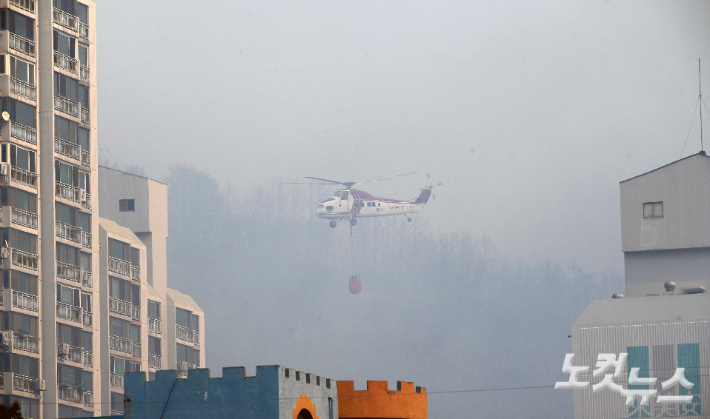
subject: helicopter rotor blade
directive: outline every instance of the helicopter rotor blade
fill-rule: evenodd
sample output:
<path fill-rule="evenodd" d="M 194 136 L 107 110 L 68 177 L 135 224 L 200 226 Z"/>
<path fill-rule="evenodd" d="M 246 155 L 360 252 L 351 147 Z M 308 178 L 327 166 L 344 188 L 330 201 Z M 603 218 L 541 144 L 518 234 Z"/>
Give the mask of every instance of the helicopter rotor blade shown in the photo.
<path fill-rule="evenodd" d="M 331 183 L 327 183 L 309 182 L 284 182 L 280 184 L 299 185 L 331 185 Z"/>
<path fill-rule="evenodd" d="M 354 184 L 358 184 L 376 182 L 385 181 L 394 178 L 399 177 L 412 175 L 418 173 L 416 172 L 410 172 L 412 173 L 402 174 L 387 177 L 370 180 L 363 181 L 357 182 Z"/>
<path fill-rule="evenodd" d="M 342 182 L 325 179 L 313 177 L 304 177 L 307 179 L 311 179 L 323 181 L 331 183 L 340 184 L 344 185 L 347 182 Z"/>

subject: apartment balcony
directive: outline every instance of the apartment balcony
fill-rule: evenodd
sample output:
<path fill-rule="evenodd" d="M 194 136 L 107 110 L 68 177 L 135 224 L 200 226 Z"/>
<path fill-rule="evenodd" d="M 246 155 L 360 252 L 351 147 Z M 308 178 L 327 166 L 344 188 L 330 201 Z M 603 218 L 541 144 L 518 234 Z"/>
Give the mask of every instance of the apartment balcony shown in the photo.
<path fill-rule="evenodd" d="M 82 228 L 70 225 L 60 222 L 56 222 L 56 233 L 57 237 L 77 243 L 81 243 L 82 239 Z"/>
<path fill-rule="evenodd" d="M 84 351 L 83 358 L 83 366 L 88 368 L 92 368 L 93 366 L 93 353 L 88 351 Z"/>
<path fill-rule="evenodd" d="M 80 188 L 57 181 L 55 185 L 55 195 L 58 197 L 77 203 L 81 203 L 81 193 Z"/>
<path fill-rule="evenodd" d="M 36 7 L 35 0 L 9 0 L 9 5 L 16 7 L 32 14 L 34 14 L 36 9 L 34 8 Z M 2 7 L 5 7 L 5 2 L 2 2 Z"/>
<path fill-rule="evenodd" d="M 22 335 L 17 333 L 13 333 L 12 348 L 15 350 L 39 354 L 39 338 L 37 337 L 26 335 Z"/>
<path fill-rule="evenodd" d="M 8 31 L 8 36 L 9 48 L 13 50 L 30 56 L 35 58 L 36 52 L 36 43 L 33 41 Z"/>
<path fill-rule="evenodd" d="M 80 76 L 81 80 L 85 81 L 89 81 L 89 76 L 90 70 L 89 72 L 89 67 L 82 64 L 81 66 L 80 64 Z"/>
<path fill-rule="evenodd" d="M 121 259 L 110 256 L 108 256 L 108 271 L 116 273 L 130 278 L 131 268 L 131 264 L 128 262 Z"/>
<path fill-rule="evenodd" d="M 38 255 L 30 253 L 13 248 L 8 248 L 7 252 L 11 254 L 9 255 L 9 259 L 5 259 L 5 264 L 4 262 L 5 269 L 9 269 L 18 268 L 24 269 L 33 273 L 38 270 Z M 9 263 L 12 266 L 8 266 Z"/>
<path fill-rule="evenodd" d="M 197 365 L 184 361 L 177 361 L 177 368 L 178 376 L 181 378 L 186 378 L 188 375 L 188 370 L 191 369 L 195 369 Z"/>
<path fill-rule="evenodd" d="M 133 340 L 125 338 L 113 335 L 110 335 L 110 349 L 127 354 L 133 356 Z"/>
<path fill-rule="evenodd" d="M 110 373 L 110 378 L 109 383 L 110 387 L 115 388 L 123 389 L 124 387 L 124 377 L 122 374 Z"/>
<path fill-rule="evenodd" d="M 148 359 L 148 366 L 149 368 L 153 368 L 158 370 L 162 369 L 162 359 L 160 355 L 154 354 L 150 354 L 149 352 Z"/>
<path fill-rule="evenodd" d="M 80 117 L 80 107 L 79 103 L 73 100 L 57 94 L 54 94 L 54 108 L 59 111 L 71 116 L 78 118 Z"/>
<path fill-rule="evenodd" d="M 12 290 L 12 306 L 19 309 L 37 312 L 39 307 L 38 300 L 38 296 L 33 295 L 14 290 Z"/>
<path fill-rule="evenodd" d="M 33 172 L 28 171 L 15 166 L 11 166 L 11 179 L 13 183 L 17 183 L 23 186 L 33 189 L 37 189 L 37 174 Z"/>
<path fill-rule="evenodd" d="M 90 166 L 90 152 L 86 150 L 82 150 L 81 159 L 81 164 L 84 166 Z"/>
<path fill-rule="evenodd" d="M 131 279 L 140 282 L 141 278 L 140 273 L 140 267 L 135 265 L 132 265 L 131 263 Z"/>
<path fill-rule="evenodd" d="M 54 137 L 55 152 L 78 162 L 80 161 L 81 157 L 81 147 L 76 144 L 68 142 L 60 138 Z"/>
<path fill-rule="evenodd" d="M 83 403 L 82 391 L 81 391 L 76 387 L 69 385 L 60 383 L 58 386 L 58 398 L 61 400 L 74 403 Z"/>
<path fill-rule="evenodd" d="M 79 64 L 78 60 L 62 53 L 58 51 L 54 51 L 54 66 L 58 68 L 62 69 L 74 74 L 78 74 Z"/>
<path fill-rule="evenodd" d="M 83 393 L 83 403 L 85 407 L 87 407 L 92 408 L 94 404 L 94 396 L 93 392 L 84 390 Z"/>
<path fill-rule="evenodd" d="M 93 325 L 93 316 L 91 312 L 83 311 L 82 314 L 82 322 L 83 326 L 87 328 L 91 328 Z"/>
<path fill-rule="evenodd" d="M 86 24 L 79 21 L 78 26 L 79 24 L 79 36 L 85 39 L 89 39 L 89 26 Z"/>
<path fill-rule="evenodd" d="M 58 343 L 57 348 L 58 359 L 66 361 L 72 362 L 83 365 L 84 350 L 82 348 L 69 345 L 68 344 Z"/>
<path fill-rule="evenodd" d="M 128 317 L 131 317 L 131 309 L 132 305 L 130 302 L 112 297 L 109 297 L 109 311 L 114 313 Z"/>
<path fill-rule="evenodd" d="M 141 316 L 140 307 L 133 305 L 132 304 L 131 311 L 131 316 L 132 320 L 139 321 L 141 320 Z"/>
<path fill-rule="evenodd" d="M 10 77 L 10 92 L 17 95 L 22 96 L 32 101 L 36 101 L 37 97 L 37 93 L 36 86 L 32 85 L 28 83 L 12 77 Z"/>
<path fill-rule="evenodd" d="M 54 7 L 53 14 L 53 18 L 54 22 L 58 25 L 76 32 L 78 32 L 79 28 L 79 20 L 77 16 L 68 13 L 64 11 Z"/>
<path fill-rule="evenodd" d="M 35 394 L 40 388 L 40 380 L 37 378 L 11 373 L 12 376 L 13 390 L 21 392 L 30 393 Z"/>
<path fill-rule="evenodd" d="M 176 325 L 176 338 L 180 340 L 185 341 L 199 346 L 199 332 L 191 328 L 186 327 L 181 325 Z"/>
<path fill-rule="evenodd" d="M 59 302 L 57 302 L 57 317 L 63 319 L 78 323 L 82 323 L 82 311 L 81 307 L 79 307 Z"/>
<path fill-rule="evenodd" d="M 141 349 L 141 344 L 137 343 L 134 343 L 133 346 L 133 357 L 136 358 L 141 358 L 142 348 Z"/>
<path fill-rule="evenodd" d="M 37 131 L 35 128 L 29 127 L 13 121 L 10 121 L 10 135 L 11 137 L 30 144 L 35 145 L 37 144 Z"/>
<path fill-rule="evenodd" d="M 93 275 L 91 271 L 89 271 L 82 269 L 81 274 L 81 282 L 82 286 L 89 288 L 93 288 Z"/>
<path fill-rule="evenodd" d="M 89 232 L 82 230 L 81 233 L 81 243 L 83 247 L 87 248 L 91 248 L 92 246 L 92 234 Z"/>
<path fill-rule="evenodd" d="M 149 332 L 152 332 L 157 334 L 161 334 L 161 319 L 151 318 L 149 316 L 148 321 L 148 328 Z"/>
<path fill-rule="evenodd" d="M 64 262 L 56 261 L 57 271 L 57 277 L 77 283 L 81 283 L 81 273 L 82 271 L 80 267 L 69 264 Z"/>
<path fill-rule="evenodd" d="M 91 121 L 90 120 L 90 112 L 88 108 L 81 107 L 81 122 L 85 124 L 90 125 Z"/>
<path fill-rule="evenodd" d="M 81 197 L 80 196 L 82 208 L 83 207 L 90 210 L 92 207 L 91 196 L 89 193 L 82 190 Z"/>
<path fill-rule="evenodd" d="M 18 228 L 19 226 L 29 229 L 37 230 L 38 226 L 38 219 L 36 214 L 17 208 L 6 206 L 0 208 L 0 224 L 5 228 L 12 228 L 10 227 Z M 36 234 L 36 231 L 31 232 Z M 23 230 L 23 228 L 18 229 Z"/>

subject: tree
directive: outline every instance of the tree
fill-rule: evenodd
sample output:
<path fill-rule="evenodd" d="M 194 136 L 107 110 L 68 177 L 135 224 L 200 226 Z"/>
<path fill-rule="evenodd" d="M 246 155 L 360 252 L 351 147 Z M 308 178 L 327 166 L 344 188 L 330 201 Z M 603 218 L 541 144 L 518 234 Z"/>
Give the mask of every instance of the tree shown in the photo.
<path fill-rule="evenodd" d="M 0 404 L 0 419 L 23 419 L 20 404 L 15 400 L 12 405 L 9 407 L 3 404 Z"/>

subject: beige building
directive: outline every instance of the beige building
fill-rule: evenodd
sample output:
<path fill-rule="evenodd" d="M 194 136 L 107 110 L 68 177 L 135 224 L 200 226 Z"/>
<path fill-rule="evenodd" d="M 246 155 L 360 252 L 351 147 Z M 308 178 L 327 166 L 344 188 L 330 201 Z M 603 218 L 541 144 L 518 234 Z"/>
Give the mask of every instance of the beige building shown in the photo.
<path fill-rule="evenodd" d="M 101 382 L 109 382 L 110 386 L 102 386 L 102 400 L 110 400 L 111 412 L 115 414 L 123 413 L 123 376 L 124 372 L 147 371 L 152 378 L 159 369 L 177 369 L 180 376 L 186 377 L 188 369 L 205 368 L 204 333 L 204 314 L 191 297 L 167 287 L 166 247 L 168 230 L 167 219 L 167 186 L 157 181 L 107 168 L 99 167 L 100 233 L 101 305 L 108 305 L 108 317 L 101 319 L 102 365 L 109 365 L 101 373 Z"/>

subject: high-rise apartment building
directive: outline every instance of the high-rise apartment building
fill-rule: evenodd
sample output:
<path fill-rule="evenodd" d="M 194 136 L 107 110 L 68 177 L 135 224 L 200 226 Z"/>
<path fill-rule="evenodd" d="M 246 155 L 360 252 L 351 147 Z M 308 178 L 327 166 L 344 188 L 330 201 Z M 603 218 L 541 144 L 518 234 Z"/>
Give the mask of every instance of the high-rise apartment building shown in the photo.
<path fill-rule="evenodd" d="M 99 184 L 96 99 L 95 4 L 93 0 L 0 0 L 0 110 L 9 114 L 9 121 L 0 118 L 0 266 L 3 276 L 0 298 L 0 404 L 20 403 L 25 418 L 46 419 L 107 415 L 123 410 L 122 374 L 127 371 L 204 367 L 204 315 L 189 297 L 167 288 L 165 250 L 167 234 L 167 191 L 164 184 L 145 184 L 152 190 L 150 213 L 142 212 L 142 195 L 136 195 L 136 220 L 155 220 L 155 213 L 164 218 L 163 224 L 150 224 L 149 229 L 108 214 L 106 220 L 99 220 Z M 121 215 L 124 201 L 110 202 Z"/>

